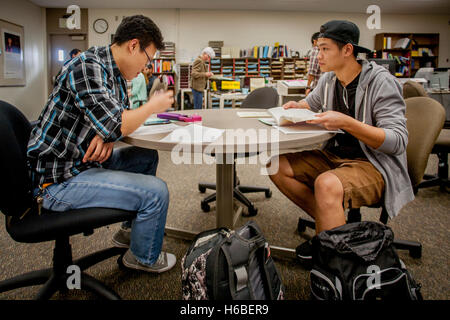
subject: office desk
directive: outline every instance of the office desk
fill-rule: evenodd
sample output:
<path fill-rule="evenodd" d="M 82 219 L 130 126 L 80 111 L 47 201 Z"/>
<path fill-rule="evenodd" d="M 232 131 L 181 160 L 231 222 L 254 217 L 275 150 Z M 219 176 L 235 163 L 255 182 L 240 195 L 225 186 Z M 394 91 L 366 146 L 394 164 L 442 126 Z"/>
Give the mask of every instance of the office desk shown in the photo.
<path fill-rule="evenodd" d="M 219 98 L 220 100 L 219 109 L 224 109 L 224 101 L 227 100 L 232 100 L 232 107 L 235 108 L 235 101 L 238 100 L 244 100 L 247 96 L 249 94 L 239 93 L 219 93 L 211 92 L 210 95 L 209 101 L 209 105 L 212 109 L 212 105 L 211 98 Z"/>
<path fill-rule="evenodd" d="M 188 93 L 192 95 L 192 89 L 190 88 L 182 88 L 180 89 L 181 95 L 181 99 L 180 104 L 181 102 L 180 110 L 184 110 L 184 101 L 185 103 L 184 97 L 184 93 Z M 204 90 L 203 97 L 203 103 L 202 108 L 207 108 L 207 90 Z M 193 102 L 193 100 L 191 101 Z M 193 105 L 193 103 L 191 104 Z"/>
<path fill-rule="evenodd" d="M 235 153 L 248 153 L 255 154 L 259 152 L 271 152 L 271 155 L 285 151 L 294 151 L 318 148 L 322 143 L 331 138 L 334 134 L 330 133 L 284 134 L 275 129 L 260 122 L 254 118 L 241 118 L 237 116 L 236 111 L 266 111 L 262 109 L 204 109 L 200 110 L 185 110 L 184 113 L 189 114 L 197 113 L 203 117 L 202 126 L 226 130 L 220 138 L 212 143 L 186 143 L 182 145 L 182 150 L 194 153 L 214 152 L 216 159 L 216 184 L 217 188 L 216 211 L 216 227 L 227 227 L 233 229 L 236 219 L 236 215 L 234 211 L 233 190 L 234 157 Z M 176 146 L 180 150 L 180 144 L 175 142 L 165 142 L 159 141 L 169 133 L 159 133 L 161 134 L 146 135 L 131 137 L 126 137 L 121 141 L 135 146 L 165 151 L 172 151 Z M 188 239 L 192 239 L 199 232 L 194 232 L 166 227 L 166 234 Z M 250 135 L 255 133 L 258 139 L 233 139 L 237 136 Z M 293 249 L 289 249 L 288 256 L 295 255 Z M 188 123 L 180 123 L 181 126 Z"/>

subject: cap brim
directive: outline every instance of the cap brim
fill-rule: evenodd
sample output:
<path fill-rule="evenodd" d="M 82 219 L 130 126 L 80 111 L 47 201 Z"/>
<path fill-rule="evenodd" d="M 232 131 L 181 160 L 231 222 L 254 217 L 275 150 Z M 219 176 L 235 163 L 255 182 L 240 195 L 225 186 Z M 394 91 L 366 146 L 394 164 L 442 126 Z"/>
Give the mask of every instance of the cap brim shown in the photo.
<path fill-rule="evenodd" d="M 361 46 L 355 45 L 352 46 L 355 48 L 356 52 L 361 53 L 359 52 L 366 53 L 370 53 L 374 51 L 367 48 Z"/>

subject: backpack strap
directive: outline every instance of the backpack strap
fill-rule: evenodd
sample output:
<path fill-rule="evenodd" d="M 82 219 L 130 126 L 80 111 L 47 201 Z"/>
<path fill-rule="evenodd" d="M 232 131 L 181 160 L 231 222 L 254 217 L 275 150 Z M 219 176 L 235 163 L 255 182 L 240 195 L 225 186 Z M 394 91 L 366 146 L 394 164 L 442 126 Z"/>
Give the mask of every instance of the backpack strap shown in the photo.
<path fill-rule="evenodd" d="M 229 240 L 224 243 L 221 248 L 228 264 L 229 284 L 231 296 L 233 300 L 248 300 L 253 298 L 249 286 L 248 270 L 247 270 L 250 253 L 250 246 L 245 242 L 236 237 L 232 236 Z"/>

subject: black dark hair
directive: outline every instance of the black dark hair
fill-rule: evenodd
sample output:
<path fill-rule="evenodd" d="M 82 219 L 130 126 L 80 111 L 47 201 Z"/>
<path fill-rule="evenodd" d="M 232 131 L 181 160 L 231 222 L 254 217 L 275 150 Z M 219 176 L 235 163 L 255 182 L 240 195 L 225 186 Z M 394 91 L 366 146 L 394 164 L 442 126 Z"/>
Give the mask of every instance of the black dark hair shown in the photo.
<path fill-rule="evenodd" d="M 72 58 L 73 56 L 74 55 L 79 54 L 77 53 L 81 52 L 81 50 L 76 48 L 75 48 L 71 50 L 69 54 L 69 57 Z"/>
<path fill-rule="evenodd" d="M 320 33 L 321 32 L 316 32 L 312 35 L 311 40 L 311 44 L 315 43 L 314 42 L 314 40 L 317 40 Z"/>
<path fill-rule="evenodd" d="M 332 41 L 338 46 L 339 50 L 343 50 L 341 49 L 348 43 L 346 43 L 332 39 L 329 39 Z M 353 55 L 356 59 L 358 55 L 358 52 L 354 45 L 353 48 Z"/>
<path fill-rule="evenodd" d="M 152 42 L 155 45 L 156 49 L 160 50 L 164 49 L 163 37 L 160 30 L 156 24 L 149 18 L 145 16 L 141 15 L 135 15 L 133 16 L 125 17 L 120 24 L 116 31 L 114 35 L 113 44 L 121 45 L 127 41 L 134 39 L 138 39 L 140 44 L 140 49 L 142 50 L 149 46 Z"/>

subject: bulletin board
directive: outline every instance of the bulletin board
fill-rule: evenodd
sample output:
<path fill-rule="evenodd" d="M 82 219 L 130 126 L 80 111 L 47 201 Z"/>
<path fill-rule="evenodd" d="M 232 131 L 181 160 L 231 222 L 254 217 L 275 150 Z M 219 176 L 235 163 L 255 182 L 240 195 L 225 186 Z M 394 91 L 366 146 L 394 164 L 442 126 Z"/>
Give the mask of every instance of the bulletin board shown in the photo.
<path fill-rule="evenodd" d="M 24 86 L 26 85 L 24 53 L 24 27 L 1 19 L 0 20 L 0 86 Z"/>

